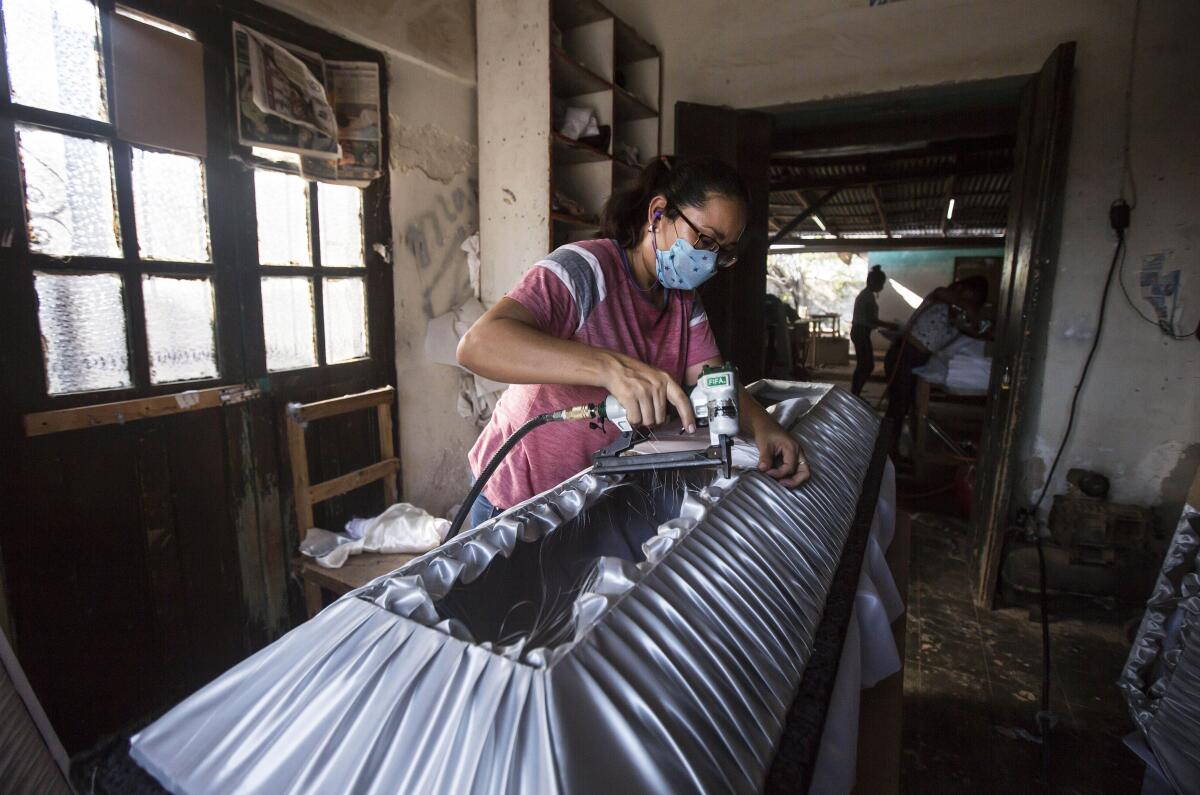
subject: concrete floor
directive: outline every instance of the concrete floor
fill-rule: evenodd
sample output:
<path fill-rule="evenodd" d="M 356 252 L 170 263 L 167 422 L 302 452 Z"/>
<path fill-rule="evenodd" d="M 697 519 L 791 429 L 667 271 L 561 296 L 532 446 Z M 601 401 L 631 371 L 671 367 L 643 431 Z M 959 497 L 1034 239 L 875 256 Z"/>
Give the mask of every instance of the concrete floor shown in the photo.
<path fill-rule="evenodd" d="M 1052 687 L 1051 708 L 1060 721 L 1052 734 L 1049 787 L 1041 779 L 1041 747 L 1025 737 L 1025 732 L 1036 735 L 1035 721 L 1041 689 L 1041 653 L 1040 624 L 1030 621 L 1027 608 L 1012 607 L 981 612 L 972 605 L 966 524 L 957 519 L 930 513 L 913 515 L 908 620 L 907 624 L 902 776 L 902 792 L 987 792 L 1125 793 L 1140 791 L 1141 765 L 1121 741 L 1132 727 L 1116 683 L 1128 649 L 1123 626 L 1141 610 L 1112 608 L 1089 602 L 1051 608 Z"/>

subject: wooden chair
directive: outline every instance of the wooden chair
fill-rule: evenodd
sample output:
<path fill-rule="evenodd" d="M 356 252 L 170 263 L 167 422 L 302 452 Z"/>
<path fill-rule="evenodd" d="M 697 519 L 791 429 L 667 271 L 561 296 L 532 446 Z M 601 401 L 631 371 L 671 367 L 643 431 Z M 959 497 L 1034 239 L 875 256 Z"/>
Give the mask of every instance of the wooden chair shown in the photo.
<path fill-rule="evenodd" d="M 395 452 L 391 409 L 396 390 L 390 386 L 307 404 L 290 404 L 287 410 L 287 432 L 298 534 L 300 541 L 314 524 L 312 506 L 377 481 L 383 481 L 386 504 L 390 506 L 399 500 L 396 474 L 401 466 Z M 310 484 L 305 430 L 308 422 L 373 408 L 377 414 L 381 460 L 357 470 L 316 484 Z M 326 569 L 303 555 L 294 562 L 294 571 L 302 581 L 308 618 L 314 616 L 323 606 L 322 589 L 341 595 L 393 570 L 415 556 L 406 554 L 365 553 L 353 556 L 339 569 Z"/>

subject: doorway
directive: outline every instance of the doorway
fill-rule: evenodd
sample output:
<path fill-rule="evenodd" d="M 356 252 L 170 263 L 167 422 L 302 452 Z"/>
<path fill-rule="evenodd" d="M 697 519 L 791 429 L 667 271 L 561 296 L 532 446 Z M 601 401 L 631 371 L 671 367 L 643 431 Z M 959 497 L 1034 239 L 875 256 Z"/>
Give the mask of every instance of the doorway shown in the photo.
<path fill-rule="evenodd" d="M 735 110 L 679 102 L 676 109 L 676 153 L 718 155 L 735 164 L 751 186 L 752 204 L 738 269 L 705 286 L 705 302 L 722 346 L 750 379 L 768 371 L 783 336 L 794 337 L 795 322 L 784 332 L 766 322 L 770 260 L 775 253 L 835 254 L 853 263 L 855 254 L 916 260 L 939 250 L 950 257 L 945 283 L 966 272 L 987 279 L 992 322 L 984 353 L 989 358 L 976 447 L 964 453 L 952 433 L 935 439 L 959 458 L 973 459 L 976 486 L 968 496 L 976 603 L 991 605 L 1004 542 L 1012 517 L 1010 473 L 1016 429 L 1023 413 L 1031 357 L 1039 342 L 1039 300 L 1052 277 L 1051 254 L 1056 247 L 1064 172 L 1073 43 L 1058 46 L 1039 74 L 754 110 Z M 845 343 L 817 338 L 840 336 L 810 318 L 803 333 L 814 338 L 813 346 L 837 352 Z M 910 303 L 924 299 L 923 293 L 899 282 L 894 289 Z M 927 423 L 922 419 L 909 434 L 913 445 L 925 442 Z M 985 272 L 999 261 L 999 272 Z"/>

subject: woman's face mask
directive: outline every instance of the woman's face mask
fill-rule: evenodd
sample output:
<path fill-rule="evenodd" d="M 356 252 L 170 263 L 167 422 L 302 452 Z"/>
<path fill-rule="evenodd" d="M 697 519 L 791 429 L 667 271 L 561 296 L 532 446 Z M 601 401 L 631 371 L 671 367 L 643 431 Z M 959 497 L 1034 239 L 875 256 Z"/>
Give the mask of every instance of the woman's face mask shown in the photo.
<path fill-rule="evenodd" d="M 651 241 L 655 251 L 656 263 L 656 272 L 659 282 L 668 289 L 695 290 L 717 272 L 717 252 L 697 249 L 685 239 L 678 237 L 669 249 L 664 251 L 658 249 L 654 228 L 650 226 Z M 655 217 L 661 217 L 661 211 Z"/>

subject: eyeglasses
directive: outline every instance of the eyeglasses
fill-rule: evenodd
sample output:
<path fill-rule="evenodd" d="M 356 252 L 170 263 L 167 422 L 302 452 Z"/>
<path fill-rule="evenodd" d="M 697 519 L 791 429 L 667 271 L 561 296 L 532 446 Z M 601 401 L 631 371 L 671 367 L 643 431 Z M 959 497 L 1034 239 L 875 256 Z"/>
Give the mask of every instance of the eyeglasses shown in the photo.
<path fill-rule="evenodd" d="M 676 206 L 672 204 L 670 206 L 685 222 L 697 236 L 696 248 L 717 253 L 716 266 L 722 269 L 730 267 L 736 263 L 737 259 L 736 243 L 726 247 L 721 247 L 717 241 L 705 234 Z"/>

